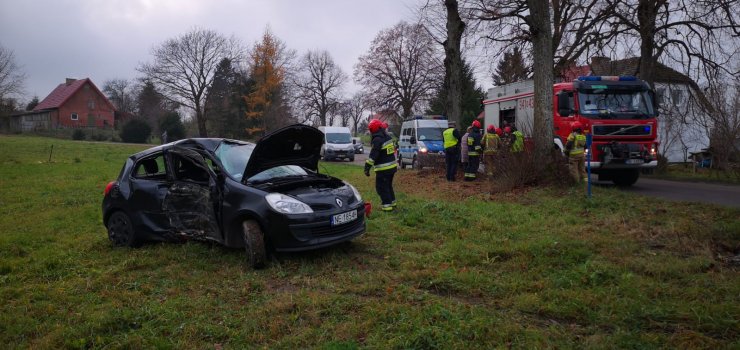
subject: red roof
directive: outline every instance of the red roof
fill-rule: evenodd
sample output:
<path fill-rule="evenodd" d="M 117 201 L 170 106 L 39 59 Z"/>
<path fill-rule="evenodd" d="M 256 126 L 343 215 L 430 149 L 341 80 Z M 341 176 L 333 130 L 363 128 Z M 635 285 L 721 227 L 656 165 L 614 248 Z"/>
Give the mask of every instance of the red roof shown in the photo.
<path fill-rule="evenodd" d="M 43 100 L 32 110 L 35 111 L 59 108 L 82 87 L 88 82 L 95 89 L 97 93 L 103 96 L 105 101 L 114 109 L 115 109 L 108 99 L 102 93 L 88 77 L 84 79 L 76 80 L 68 84 L 66 82 L 59 85 Z"/>

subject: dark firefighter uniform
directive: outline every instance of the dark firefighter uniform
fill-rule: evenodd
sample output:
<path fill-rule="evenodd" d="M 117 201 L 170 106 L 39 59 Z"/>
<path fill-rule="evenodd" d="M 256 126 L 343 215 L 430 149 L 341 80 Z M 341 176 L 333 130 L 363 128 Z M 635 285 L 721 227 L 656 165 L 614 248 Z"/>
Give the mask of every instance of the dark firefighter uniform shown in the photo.
<path fill-rule="evenodd" d="M 443 132 L 443 143 L 445 155 L 446 173 L 446 181 L 455 181 L 455 177 L 457 170 L 457 165 L 459 160 L 460 150 L 460 136 L 458 130 L 453 127 L 450 127 Z"/>
<path fill-rule="evenodd" d="M 381 210 L 386 211 L 392 211 L 396 205 L 396 201 L 392 183 L 394 175 L 397 170 L 397 162 L 395 156 L 395 145 L 391 137 L 382 129 L 381 129 L 372 134 L 372 147 L 367 161 L 366 162 L 364 171 L 366 176 L 369 176 L 370 168 L 374 169 L 376 176 L 376 191 L 380 197 L 382 205 Z"/>
<path fill-rule="evenodd" d="M 474 126 L 468 136 L 466 141 L 467 145 L 468 153 L 468 162 L 466 170 L 465 168 L 464 181 L 472 181 L 476 179 L 477 170 L 478 170 L 480 162 L 480 157 L 482 148 L 481 145 L 481 138 L 480 129 Z"/>

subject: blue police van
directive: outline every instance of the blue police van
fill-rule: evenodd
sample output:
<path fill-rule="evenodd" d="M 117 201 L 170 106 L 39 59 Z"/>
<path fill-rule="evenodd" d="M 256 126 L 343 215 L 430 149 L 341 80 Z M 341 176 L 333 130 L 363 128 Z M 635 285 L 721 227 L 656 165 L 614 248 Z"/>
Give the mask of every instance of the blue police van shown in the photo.
<path fill-rule="evenodd" d="M 398 161 L 401 168 L 406 168 L 409 164 L 415 169 L 437 165 L 444 163 L 443 131 L 448 128 L 448 121 L 445 116 L 436 115 L 432 116 L 416 116 L 406 120 L 402 124 L 398 144 L 398 148 L 399 152 Z"/>

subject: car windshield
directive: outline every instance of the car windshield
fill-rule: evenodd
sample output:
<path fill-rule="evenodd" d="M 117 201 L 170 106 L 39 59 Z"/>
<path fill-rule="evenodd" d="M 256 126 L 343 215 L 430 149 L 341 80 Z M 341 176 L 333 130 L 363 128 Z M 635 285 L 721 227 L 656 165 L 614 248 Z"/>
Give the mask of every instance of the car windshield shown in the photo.
<path fill-rule="evenodd" d="M 440 141 L 444 139 L 442 135 L 443 129 L 439 128 L 421 127 L 417 129 L 418 141 Z"/>
<path fill-rule="evenodd" d="M 242 144 L 230 142 L 222 142 L 214 153 L 223 166 L 225 171 L 233 178 L 240 182 L 242 178 L 242 174 L 246 167 L 246 165 L 254 149 L 254 145 L 250 144 Z"/>
<path fill-rule="evenodd" d="M 643 91 L 636 91 L 601 89 L 579 91 L 578 95 L 580 112 L 583 116 L 594 119 L 639 119 L 651 117 L 654 113 L 651 99 L 647 92 Z"/>
<path fill-rule="evenodd" d="M 249 178 L 248 182 L 264 182 L 281 178 L 290 177 L 294 177 L 298 176 L 300 177 L 308 175 L 309 173 L 307 170 L 299 166 L 293 165 L 282 165 L 265 170 Z"/>
<path fill-rule="evenodd" d="M 326 143 L 344 144 L 351 143 L 351 135 L 348 133 L 327 133 L 326 136 Z"/>

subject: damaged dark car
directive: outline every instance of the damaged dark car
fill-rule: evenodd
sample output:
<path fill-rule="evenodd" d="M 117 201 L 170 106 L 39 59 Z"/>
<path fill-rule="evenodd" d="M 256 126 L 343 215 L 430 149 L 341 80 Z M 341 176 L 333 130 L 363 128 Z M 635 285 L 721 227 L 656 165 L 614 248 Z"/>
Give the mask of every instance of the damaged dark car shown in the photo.
<path fill-rule="evenodd" d="M 117 246 L 136 246 L 146 241 L 181 241 L 191 239 L 217 242 L 227 247 L 244 248 L 247 254 L 247 263 L 254 268 L 265 264 L 268 251 L 301 251 L 325 247 L 353 239 L 365 232 L 365 206 L 358 191 L 350 184 L 338 178 L 317 173 L 323 134 L 318 129 L 304 125 L 292 125 L 273 132 L 255 143 L 216 138 L 186 139 L 152 148 L 130 156 L 126 161 L 117 179 L 106 186 L 102 207 L 104 224 L 111 242 Z"/>

